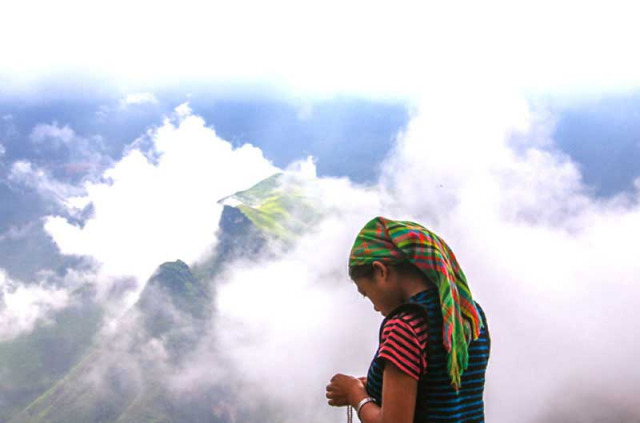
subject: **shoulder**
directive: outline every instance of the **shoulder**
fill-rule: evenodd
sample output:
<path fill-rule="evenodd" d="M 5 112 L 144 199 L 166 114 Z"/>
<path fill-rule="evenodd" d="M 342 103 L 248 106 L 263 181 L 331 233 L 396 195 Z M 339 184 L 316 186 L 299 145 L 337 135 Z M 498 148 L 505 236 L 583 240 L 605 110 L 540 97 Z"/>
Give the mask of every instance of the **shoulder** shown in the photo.
<path fill-rule="evenodd" d="M 420 331 L 427 328 L 427 316 L 424 307 L 414 303 L 407 303 L 399 307 L 388 315 L 381 325 L 381 332 L 385 332 L 394 327 L 398 326 L 410 328 L 415 331 Z"/>
<path fill-rule="evenodd" d="M 425 313 L 418 308 L 408 307 L 406 309 L 392 313 L 382 324 L 380 336 L 380 342 L 377 357 L 392 363 L 404 373 L 417 381 L 426 370 L 426 354 L 427 330 Z"/>
<path fill-rule="evenodd" d="M 380 341 L 384 342 L 387 338 L 391 337 L 400 336 L 404 338 L 409 338 L 416 339 L 419 344 L 425 344 L 427 337 L 427 323 L 426 312 L 417 304 L 406 304 L 395 310 L 382 323 L 380 331 Z"/>

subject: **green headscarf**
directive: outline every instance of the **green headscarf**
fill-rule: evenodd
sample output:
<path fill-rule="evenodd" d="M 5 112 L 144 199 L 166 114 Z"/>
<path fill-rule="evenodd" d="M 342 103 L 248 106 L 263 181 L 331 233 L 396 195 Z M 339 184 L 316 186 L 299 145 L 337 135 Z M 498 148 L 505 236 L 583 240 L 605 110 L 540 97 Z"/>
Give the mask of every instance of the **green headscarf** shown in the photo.
<path fill-rule="evenodd" d="M 416 223 L 407 221 L 396 221 L 377 216 L 367 223 L 358 234 L 350 253 L 349 266 L 371 265 L 375 260 L 391 265 L 408 261 L 422 271 L 429 281 L 433 282 L 438 287 L 443 319 L 443 343 L 448 353 L 448 360 L 447 364 L 453 387 L 457 390 L 460 386 L 461 376 L 468 365 L 468 347 L 470 342 L 478 338 L 482 324 L 480 316 L 474 302 L 464 274 L 451 250 L 443 240 L 431 231 Z"/>

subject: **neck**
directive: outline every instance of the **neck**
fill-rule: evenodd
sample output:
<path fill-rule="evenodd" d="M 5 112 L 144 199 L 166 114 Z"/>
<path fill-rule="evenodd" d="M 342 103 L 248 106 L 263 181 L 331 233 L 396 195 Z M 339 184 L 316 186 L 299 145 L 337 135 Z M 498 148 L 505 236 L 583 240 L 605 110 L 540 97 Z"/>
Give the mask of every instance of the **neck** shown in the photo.
<path fill-rule="evenodd" d="M 403 296 L 405 301 L 417 294 L 423 291 L 431 289 L 435 289 L 435 285 L 434 285 L 422 277 L 407 277 L 403 282 Z"/>

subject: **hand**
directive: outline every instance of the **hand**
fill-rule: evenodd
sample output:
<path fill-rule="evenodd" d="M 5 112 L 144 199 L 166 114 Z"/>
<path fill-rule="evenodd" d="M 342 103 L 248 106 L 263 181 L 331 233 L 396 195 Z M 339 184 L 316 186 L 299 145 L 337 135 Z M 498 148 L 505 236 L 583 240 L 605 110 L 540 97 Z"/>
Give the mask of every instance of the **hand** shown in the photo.
<path fill-rule="evenodd" d="M 343 406 L 356 404 L 363 398 L 367 397 L 366 389 L 361 378 L 357 378 L 342 374 L 336 374 L 331 379 L 326 388 L 326 397 L 329 401 L 328 404 L 332 406 Z"/>

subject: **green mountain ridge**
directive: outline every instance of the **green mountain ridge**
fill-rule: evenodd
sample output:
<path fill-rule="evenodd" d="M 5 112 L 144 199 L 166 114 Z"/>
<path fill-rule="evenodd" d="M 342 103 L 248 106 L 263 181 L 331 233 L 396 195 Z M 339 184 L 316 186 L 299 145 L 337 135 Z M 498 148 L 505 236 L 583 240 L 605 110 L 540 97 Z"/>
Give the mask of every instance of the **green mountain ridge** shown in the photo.
<path fill-rule="evenodd" d="M 295 239 L 300 232 L 319 217 L 312 202 L 305 192 L 302 182 L 297 179 L 282 173 L 277 173 L 246 190 L 220 200 L 221 204 L 237 208 L 242 213 L 259 229 L 272 236 L 289 241 Z"/>

